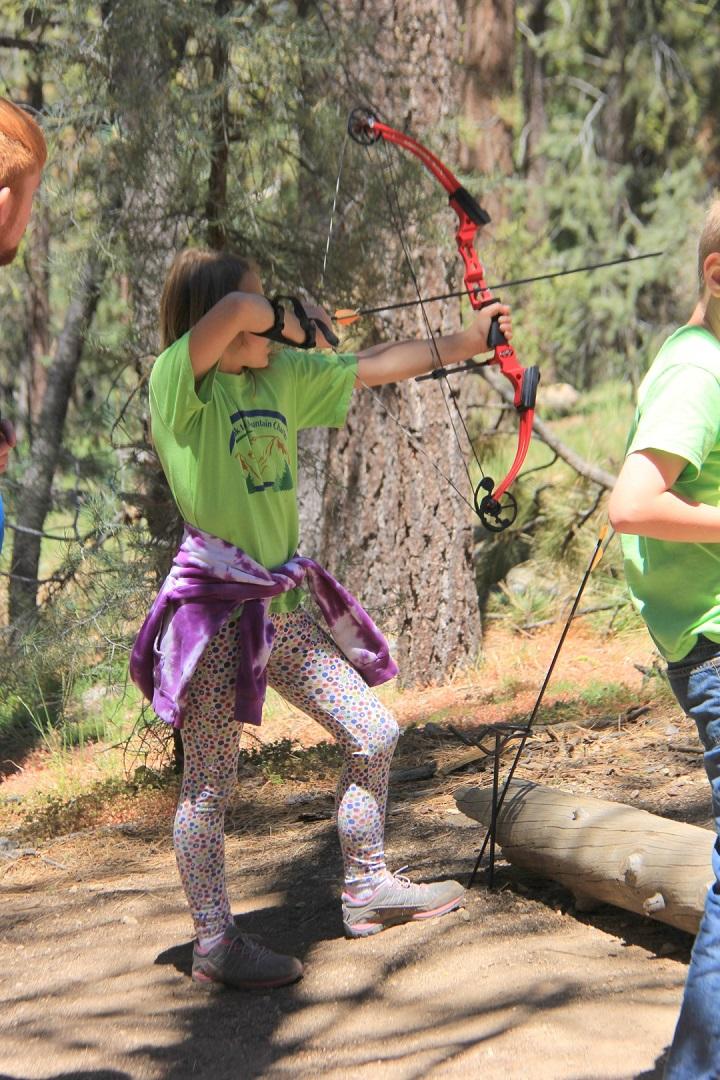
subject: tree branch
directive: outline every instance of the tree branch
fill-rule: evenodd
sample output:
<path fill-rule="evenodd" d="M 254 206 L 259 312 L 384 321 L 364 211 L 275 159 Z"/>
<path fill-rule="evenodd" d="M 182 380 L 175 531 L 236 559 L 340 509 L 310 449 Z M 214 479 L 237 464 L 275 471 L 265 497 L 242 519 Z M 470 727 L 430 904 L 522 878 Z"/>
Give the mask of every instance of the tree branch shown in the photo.
<path fill-rule="evenodd" d="M 35 52 L 39 52 L 48 48 L 47 43 L 33 40 L 17 38 L 5 35 L 0 35 L 0 48 L 18 49 Z"/>

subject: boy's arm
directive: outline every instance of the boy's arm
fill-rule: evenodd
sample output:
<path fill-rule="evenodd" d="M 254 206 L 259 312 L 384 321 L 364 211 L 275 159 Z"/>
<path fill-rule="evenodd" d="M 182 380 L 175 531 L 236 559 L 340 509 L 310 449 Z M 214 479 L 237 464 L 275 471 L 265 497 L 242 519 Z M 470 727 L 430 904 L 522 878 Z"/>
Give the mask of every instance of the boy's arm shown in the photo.
<path fill-rule="evenodd" d="M 645 536 L 654 539 L 695 543 L 720 543 L 720 508 L 689 500 L 670 489 L 688 463 L 683 457 L 652 449 L 632 452 L 626 458 L 610 498 L 608 509 L 611 525 L 617 532 Z"/>
<path fill-rule="evenodd" d="M 375 346 L 361 351 L 358 355 L 358 369 L 357 386 L 377 386 L 412 378 L 429 372 L 437 366 L 436 349 L 444 366 L 461 363 L 478 354 L 490 351 L 487 340 L 492 318 L 496 315 L 500 315 L 500 328 L 508 341 L 512 337 L 512 331 L 508 305 L 495 303 L 478 313 L 468 328 L 458 333 L 436 338 L 434 344 L 431 340 L 405 341 Z"/>

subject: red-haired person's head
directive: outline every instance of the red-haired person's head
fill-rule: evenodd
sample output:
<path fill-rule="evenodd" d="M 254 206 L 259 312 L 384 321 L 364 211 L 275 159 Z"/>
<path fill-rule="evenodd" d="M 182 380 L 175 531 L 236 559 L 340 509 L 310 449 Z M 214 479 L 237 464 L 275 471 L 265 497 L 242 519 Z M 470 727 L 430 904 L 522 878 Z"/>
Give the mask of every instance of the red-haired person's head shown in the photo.
<path fill-rule="evenodd" d="M 4 98 L 0 98 L 0 265 L 8 265 L 14 258 L 30 217 L 33 200 L 47 156 L 46 142 L 41 129 L 35 120 L 25 111 Z"/>

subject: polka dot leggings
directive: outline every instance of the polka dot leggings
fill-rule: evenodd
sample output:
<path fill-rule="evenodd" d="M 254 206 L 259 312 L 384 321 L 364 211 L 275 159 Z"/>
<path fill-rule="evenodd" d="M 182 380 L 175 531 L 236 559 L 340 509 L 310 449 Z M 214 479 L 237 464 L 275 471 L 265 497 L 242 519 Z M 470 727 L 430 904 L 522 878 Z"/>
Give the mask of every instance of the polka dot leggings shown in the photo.
<path fill-rule="evenodd" d="M 287 701 L 313 717 L 337 740 L 345 756 L 336 796 L 337 823 L 347 886 L 366 887 L 385 874 L 384 827 L 389 769 L 398 736 L 398 725 L 325 633 L 305 611 L 271 615 L 276 634 L 268 667 L 268 681 Z M 236 617 L 229 620 L 208 645 L 189 686 L 183 735 L 184 775 L 174 826 L 174 845 L 180 874 L 200 943 L 220 934 L 231 919 L 224 869 L 224 814 L 236 782 L 241 725 L 234 720 L 235 673 L 239 649 Z"/>

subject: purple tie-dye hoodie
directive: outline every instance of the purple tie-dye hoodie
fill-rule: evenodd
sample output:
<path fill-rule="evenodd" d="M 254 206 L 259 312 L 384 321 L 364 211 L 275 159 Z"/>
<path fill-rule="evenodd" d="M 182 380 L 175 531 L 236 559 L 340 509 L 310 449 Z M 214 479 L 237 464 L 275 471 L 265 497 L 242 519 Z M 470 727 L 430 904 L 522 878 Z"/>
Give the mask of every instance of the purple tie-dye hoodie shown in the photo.
<path fill-rule="evenodd" d="M 179 729 L 183 724 L 186 694 L 192 675 L 206 646 L 233 612 L 243 606 L 237 629 L 242 645 L 236 680 L 235 716 L 239 721 L 260 725 L 266 688 L 266 667 L 271 651 L 274 629 L 267 615 L 271 598 L 300 585 L 305 578 L 336 644 L 370 687 L 394 678 L 398 670 L 384 638 L 357 600 L 314 560 L 297 555 L 276 570 L 266 570 L 234 545 L 186 524 L 184 538 L 168 574 L 135 641 L 130 660 L 130 676 L 161 718 Z"/>

